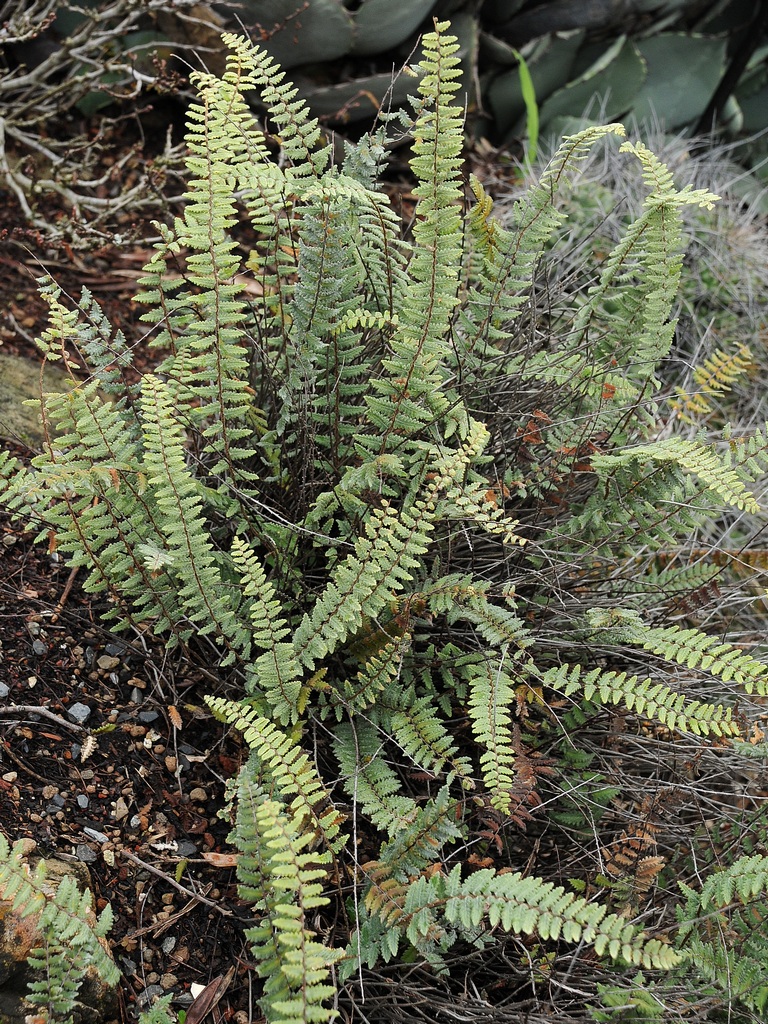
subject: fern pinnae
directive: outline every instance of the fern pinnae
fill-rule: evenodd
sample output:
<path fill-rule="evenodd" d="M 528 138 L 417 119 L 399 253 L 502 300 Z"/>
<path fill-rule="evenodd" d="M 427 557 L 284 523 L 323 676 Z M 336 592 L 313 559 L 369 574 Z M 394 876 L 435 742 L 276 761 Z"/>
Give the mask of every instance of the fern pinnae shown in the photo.
<path fill-rule="evenodd" d="M 480 764 L 484 782 L 491 796 L 492 805 L 502 813 L 507 813 L 511 806 L 511 791 L 514 784 L 515 755 L 511 727 L 511 712 L 515 702 L 515 684 L 503 665 L 505 661 L 503 656 L 498 662 L 482 662 L 473 666 L 470 682 L 469 711 L 475 737 L 481 747 Z"/>
<path fill-rule="evenodd" d="M 345 679 L 341 682 L 329 684 L 325 694 L 328 704 L 335 709 L 339 721 L 345 711 L 350 714 L 362 712 L 379 702 L 381 695 L 399 676 L 403 661 L 411 641 L 411 635 L 406 632 L 390 638 L 385 629 L 381 645 L 368 657 L 353 679 Z"/>
<path fill-rule="evenodd" d="M 376 828 L 383 830 L 392 838 L 412 821 L 417 810 L 416 802 L 409 796 L 402 794 L 399 776 L 381 756 L 385 740 L 373 724 L 361 719 L 336 725 L 334 732 L 334 751 L 340 766 L 344 788 L 355 804 Z"/>
<path fill-rule="evenodd" d="M 446 724 L 436 712 L 431 694 L 416 698 L 413 687 L 383 693 L 370 716 L 392 739 L 397 746 L 418 770 L 439 774 L 447 771 L 449 780 L 458 777 L 466 788 L 472 788 L 472 768 L 468 758 L 461 756 Z"/>
<path fill-rule="evenodd" d="M 243 611 L 250 619 L 250 634 L 243 653 L 248 655 L 251 645 L 264 651 L 247 665 L 247 688 L 250 695 L 264 696 L 272 707 L 275 718 L 284 725 L 297 720 L 302 689 L 302 670 L 293 645 L 286 637 L 291 633 L 272 585 L 267 581 L 265 572 L 256 555 L 241 538 L 234 536 L 230 551 L 234 565 L 240 573 L 243 585 L 243 593 L 247 603 Z"/>
<path fill-rule="evenodd" d="M 383 362 L 387 375 L 371 382 L 378 396 L 368 398 L 368 410 L 375 427 L 381 431 L 379 453 L 390 451 L 392 437 L 402 433 L 408 438 L 445 410 L 446 404 L 442 393 L 441 350 L 458 298 L 458 272 L 462 242 L 459 175 L 463 137 L 463 119 L 460 108 L 451 105 L 460 83 L 458 44 L 447 32 L 448 24 L 435 22 L 435 31 L 424 38 L 423 75 L 419 85 L 421 101 L 413 131 L 414 138 L 412 167 L 419 181 L 413 192 L 420 198 L 420 218 L 414 226 L 415 249 L 409 264 L 409 282 L 400 307 L 398 328 L 391 341 L 392 356 Z"/>
<path fill-rule="evenodd" d="M 243 37 L 224 32 L 221 40 L 232 49 L 240 66 L 251 68 L 250 79 L 256 88 L 260 89 L 262 99 L 278 129 L 280 144 L 290 165 L 289 170 L 294 181 L 317 178 L 328 168 L 331 157 L 331 145 L 318 145 L 323 137 L 317 119 L 310 117 L 307 105 L 301 100 L 297 100 L 298 91 L 293 85 L 284 82 L 285 74 L 263 48 L 249 44 Z"/>
<path fill-rule="evenodd" d="M 448 875 L 437 873 L 428 879 L 422 876 L 407 887 L 397 914 L 388 913 L 389 926 L 405 933 L 416 947 L 422 949 L 434 943 L 441 930 L 440 917 L 444 915 L 445 924 L 455 927 L 468 936 L 473 936 L 485 924 L 519 934 L 537 935 L 542 939 L 559 938 L 572 943 L 585 942 L 594 944 L 596 954 L 654 969 L 669 969 L 680 963 L 683 958 L 678 951 L 658 940 L 650 937 L 618 915 L 608 913 L 606 906 L 590 902 L 554 884 L 516 873 L 499 875 L 491 869 L 482 869 L 462 880 L 461 866 L 457 865 Z"/>
<path fill-rule="evenodd" d="M 694 440 L 675 436 L 655 441 L 651 444 L 634 446 L 613 454 L 601 454 L 593 456 L 592 465 L 598 471 L 610 470 L 614 467 L 645 462 L 677 464 L 687 472 L 699 478 L 704 485 L 733 507 L 755 513 L 761 510 L 755 497 L 748 489 L 741 473 L 730 465 L 727 457 L 721 457 L 713 446 Z"/>
<path fill-rule="evenodd" d="M 342 950 L 328 947 L 315 940 L 315 932 L 308 927 L 309 914 L 329 903 L 322 891 L 322 880 L 326 878 L 330 853 L 305 851 L 311 836 L 301 833 L 278 801 L 270 800 L 260 788 L 242 777 L 238 785 L 238 815 L 233 837 L 241 851 L 237 869 L 241 895 L 265 911 L 260 923 L 246 932 L 256 958 L 259 972 L 266 979 L 261 1004 L 273 1022 L 330 1021 L 336 1014 L 324 1004 L 336 991 L 329 983 L 331 966 L 344 954 Z"/>
<path fill-rule="evenodd" d="M 207 702 L 215 714 L 223 718 L 242 732 L 256 759 L 242 769 L 243 778 L 256 779 L 258 769 L 265 774 L 281 796 L 297 828 L 322 840 L 325 847 L 335 853 L 343 847 L 347 837 L 339 834 L 342 817 L 333 805 L 314 765 L 295 740 L 254 709 L 222 698 L 208 697 Z"/>
<path fill-rule="evenodd" d="M 28 1000 L 32 1005 L 55 1013 L 55 1020 L 70 1021 L 77 995 L 87 968 L 93 967 L 108 986 L 114 987 L 120 979 L 120 974 L 103 941 L 112 924 L 112 911 L 108 904 L 97 917 L 93 911 L 93 900 L 90 891 L 80 892 L 71 876 L 62 878 L 55 890 L 49 881 L 45 861 L 41 858 L 33 868 L 26 861 L 26 845 L 22 840 L 11 845 L 0 832 L 0 897 L 11 902 L 14 910 L 24 917 L 37 913 L 36 929 L 45 944 L 33 950 L 29 959 L 30 965 L 46 972 L 43 980 L 31 983 Z M 73 972 L 73 963 L 77 965 L 77 972 Z"/>
<path fill-rule="evenodd" d="M 727 682 L 733 680 L 745 689 L 747 693 L 765 696 L 768 692 L 768 666 L 731 644 L 723 642 L 720 637 L 711 636 L 695 628 L 683 628 L 678 625 L 666 627 L 653 627 L 629 624 L 619 628 L 617 639 L 641 646 L 647 650 L 692 669 L 699 668 L 721 678 Z"/>
<path fill-rule="evenodd" d="M 145 374 L 142 383 L 141 407 L 143 416 L 144 462 L 149 482 L 154 488 L 173 572 L 180 584 L 179 595 L 185 604 L 187 617 L 203 634 L 216 631 L 222 642 L 228 642 L 232 659 L 237 648 L 248 642 L 243 628 L 222 595 L 224 590 L 213 552 L 213 547 L 201 515 L 202 501 L 194 479 L 187 466 L 181 429 L 173 414 L 174 396 L 155 375 Z"/>
<path fill-rule="evenodd" d="M 588 702 L 596 698 L 603 702 L 624 706 L 639 715 L 659 721 L 670 729 L 689 732 L 699 736 L 713 735 L 723 737 L 739 735 L 739 726 L 732 716 L 732 709 L 721 704 L 717 705 L 691 700 L 685 695 L 649 678 L 643 679 L 626 673 L 600 669 L 585 671 L 578 665 L 565 665 L 540 672 L 531 665 L 527 666 L 539 684 L 563 692 L 567 697 L 579 691 Z"/>

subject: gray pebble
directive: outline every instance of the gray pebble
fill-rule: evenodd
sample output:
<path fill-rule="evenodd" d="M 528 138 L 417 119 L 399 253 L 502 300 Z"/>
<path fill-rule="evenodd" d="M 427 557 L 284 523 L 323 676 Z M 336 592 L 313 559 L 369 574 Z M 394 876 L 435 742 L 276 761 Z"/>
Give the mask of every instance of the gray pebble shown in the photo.
<path fill-rule="evenodd" d="M 137 1004 L 142 1008 L 146 1007 L 150 1004 L 157 998 L 165 994 L 162 986 L 158 984 L 151 984 L 141 993 L 137 996 Z"/>
<path fill-rule="evenodd" d="M 107 843 L 109 840 L 107 835 L 100 831 L 86 826 L 83 828 L 83 832 L 90 838 L 101 843 Z"/>
<path fill-rule="evenodd" d="M 85 809 L 89 806 L 89 799 L 87 795 L 83 794 L 79 794 L 77 797 L 77 803 L 80 808 Z"/>
<path fill-rule="evenodd" d="M 91 708 L 81 702 L 77 702 L 69 707 L 67 711 L 68 715 L 75 721 L 81 724 L 85 722 L 91 715 Z"/>
<path fill-rule="evenodd" d="M 150 723 L 156 720 L 159 716 L 158 711 L 145 711 L 143 712 L 139 712 L 138 716 L 139 722 Z"/>
<path fill-rule="evenodd" d="M 10 689 L 8 685 L 4 683 L 0 683 L 0 698 L 4 698 L 8 696 L 10 692 Z"/>
<path fill-rule="evenodd" d="M 32 647 L 33 652 L 36 656 L 40 657 L 48 653 L 48 646 L 42 640 L 37 639 L 33 641 Z"/>
<path fill-rule="evenodd" d="M 78 844 L 76 847 L 76 854 L 79 861 L 86 863 L 91 863 L 97 860 L 98 854 L 85 844 Z"/>
<path fill-rule="evenodd" d="M 180 841 L 177 845 L 177 854 L 182 857 L 190 857 L 196 855 L 198 851 L 194 843 L 187 841 Z"/>

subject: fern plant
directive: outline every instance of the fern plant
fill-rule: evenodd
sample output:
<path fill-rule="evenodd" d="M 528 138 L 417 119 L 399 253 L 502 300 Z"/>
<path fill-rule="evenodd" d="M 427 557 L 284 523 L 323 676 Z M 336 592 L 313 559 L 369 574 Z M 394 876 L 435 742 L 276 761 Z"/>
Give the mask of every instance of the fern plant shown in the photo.
<path fill-rule="evenodd" d="M 679 620 L 670 604 L 710 584 L 719 567 L 669 565 L 670 546 L 694 536 L 725 506 L 742 513 L 759 507 L 752 484 L 765 467 L 765 438 L 710 440 L 673 432 L 660 372 L 676 337 L 673 306 L 682 263 L 682 211 L 710 207 L 717 197 L 704 188 L 677 187 L 668 169 L 640 142 L 623 142 L 620 151 L 642 168 L 644 206 L 583 286 L 547 304 L 547 261 L 566 225 L 560 198 L 592 149 L 625 134 L 620 124 L 588 129 L 567 138 L 502 226 L 478 180 L 464 193 L 458 47 L 445 23 L 425 37 L 413 113 L 358 143 L 337 168 L 314 121 L 267 53 L 232 35 L 224 77 L 197 75 L 198 101 L 190 111 L 187 203 L 183 216 L 162 231 L 138 294 L 160 353 L 158 367 L 134 386 L 121 379 L 131 348 L 111 332 L 88 293 L 69 311 L 52 281 L 42 282 L 52 321 L 40 344 L 46 359 L 66 358 L 73 346 L 88 355 L 92 378 L 43 401 L 47 441 L 29 468 L 6 456 L 0 464 L 5 505 L 40 524 L 40 536 L 85 569 L 86 590 L 104 595 L 114 629 L 152 630 L 188 658 L 216 659 L 226 683 L 208 701 L 215 714 L 241 731 L 252 752 L 233 789 L 240 892 L 256 915 L 246 934 L 263 984 L 261 1006 L 269 1023 L 332 1019 L 335 1007 L 378 964 L 402 958 L 446 975 L 455 958 L 504 944 L 529 985 L 535 961 L 577 976 L 595 998 L 642 970 L 672 987 L 692 964 L 695 906 L 685 891 L 679 926 L 667 922 L 661 865 L 685 860 L 681 841 L 658 856 L 641 907 L 602 881 L 601 841 L 584 842 L 584 825 L 615 835 L 638 790 L 677 778 L 677 747 L 722 751 L 747 728 L 732 689 L 764 694 L 768 668 L 737 645 Z M 376 181 L 389 136 L 404 120 L 411 139 L 418 212 L 408 237 Z M 670 755 L 639 779 L 617 773 L 612 756 L 643 742 Z M 282 150 L 277 164 L 245 100 L 258 89 Z M 252 227 L 253 247 L 245 257 L 236 238 L 239 217 Z M 729 375 L 710 366 L 721 387 Z"/>
<path fill-rule="evenodd" d="M 109 903 L 98 917 L 94 914 L 91 892 L 81 892 L 71 875 L 64 876 L 56 886 L 48 879 L 45 861 L 40 859 L 34 869 L 29 867 L 25 842 L 19 841 L 11 846 L 0 833 L 0 896 L 22 917 L 36 915 L 35 927 L 42 943 L 30 952 L 26 962 L 39 974 L 29 982 L 26 1000 L 34 1010 L 34 1020 L 56 1024 L 72 1024 L 80 990 L 88 970 L 95 970 L 106 985 L 115 986 L 121 975 L 103 943 L 113 921 Z"/>

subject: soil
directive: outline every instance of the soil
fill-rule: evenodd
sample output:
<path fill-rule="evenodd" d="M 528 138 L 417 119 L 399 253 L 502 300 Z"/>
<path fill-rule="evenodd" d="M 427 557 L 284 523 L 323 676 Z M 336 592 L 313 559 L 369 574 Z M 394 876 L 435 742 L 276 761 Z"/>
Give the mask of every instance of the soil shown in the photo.
<path fill-rule="evenodd" d="M 158 638 L 112 634 L 100 624 L 101 600 L 83 592 L 80 577 L 43 544 L 34 545 L 34 524 L 14 522 L 2 514 L 0 530 L 0 828 L 10 841 L 28 837 L 36 842 L 41 853 L 82 861 L 89 867 L 96 907 L 111 903 L 115 921 L 110 940 L 122 974 L 121 1019 L 131 1021 L 160 994 L 173 993 L 175 1009 L 190 1007 L 193 989 L 224 975 L 223 993 L 212 1019 L 239 1020 L 254 997 L 252 968 L 242 931 L 248 912 L 238 904 L 228 822 L 217 816 L 225 804 L 224 785 L 238 771 L 243 755 L 238 735 L 213 720 L 202 703 L 211 683 L 180 657 L 171 658 Z M 149 254 L 146 245 L 110 247 L 79 255 L 66 247 L 52 250 L 36 233 L 28 231 L 11 196 L 0 191 L 0 222 L 5 226 L 0 252 L 0 338 L 3 352 L 39 361 L 33 338 L 45 328 L 47 307 L 38 295 L 36 278 L 50 272 L 69 296 L 77 297 L 83 284 L 92 291 L 115 326 L 133 340 L 138 371 L 149 365 L 150 355 L 143 346 L 139 309 L 132 301 L 136 279 Z M 33 455 L 0 424 L 3 447 L 23 458 Z"/>

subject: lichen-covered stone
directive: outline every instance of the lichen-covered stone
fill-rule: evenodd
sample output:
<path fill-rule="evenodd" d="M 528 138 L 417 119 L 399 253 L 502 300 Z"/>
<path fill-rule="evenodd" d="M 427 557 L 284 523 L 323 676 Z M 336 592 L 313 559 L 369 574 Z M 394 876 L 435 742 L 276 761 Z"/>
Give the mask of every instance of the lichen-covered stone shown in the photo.
<path fill-rule="evenodd" d="M 36 977 L 27 962 L 30 952 L 41 944 L 37 914 L 22 915 L 14 909 L 11 901 L 0 900 L 0 1024 L 23 1024 L 31 1009 L 24 999 L 28 983 Z M 105 1024 L 113 1019 L 117 1008 L 115 991 L 107 985 L 94 969 L 89 969 L 85 975 L 73 1016 L 74 1024 Z M 54 857 L 45 859 L 47 888 L 52 896 L 65 876 L 72 877 L 81 891 L 91 887 L 91 879 L 86 865 L 78 861 L 67 861 Z M 34 840 L 24 840 L 25 856 L 32 869 L 40 859 Z M 107 943 L 101 939 L 103 947 L 109 952 Z"/>

